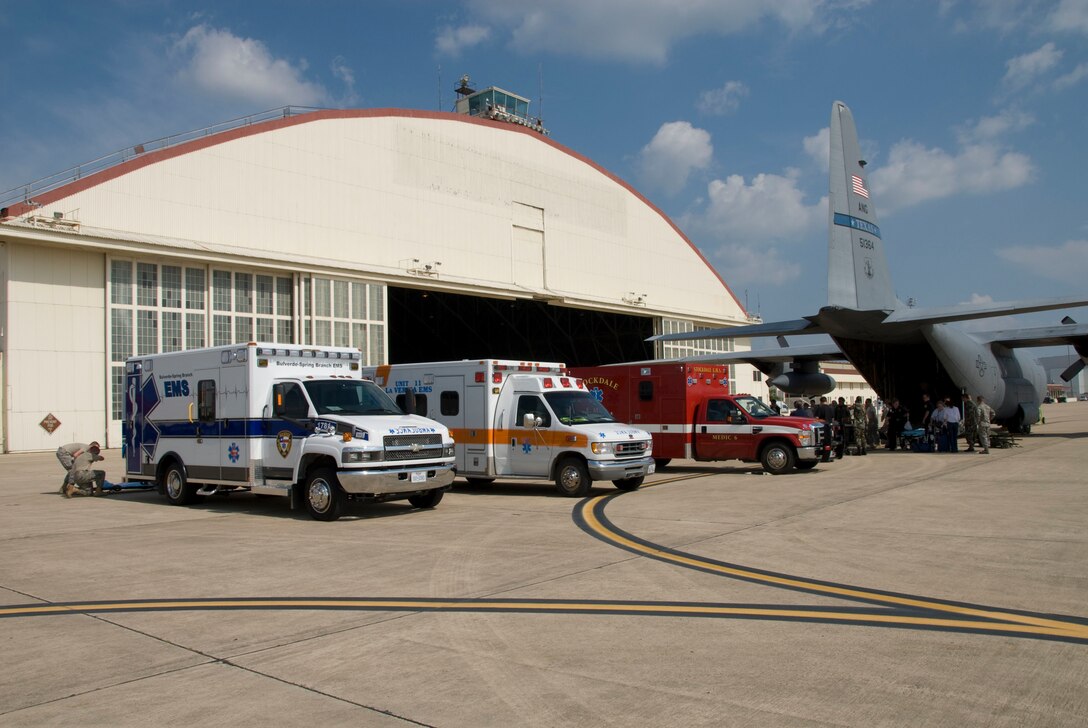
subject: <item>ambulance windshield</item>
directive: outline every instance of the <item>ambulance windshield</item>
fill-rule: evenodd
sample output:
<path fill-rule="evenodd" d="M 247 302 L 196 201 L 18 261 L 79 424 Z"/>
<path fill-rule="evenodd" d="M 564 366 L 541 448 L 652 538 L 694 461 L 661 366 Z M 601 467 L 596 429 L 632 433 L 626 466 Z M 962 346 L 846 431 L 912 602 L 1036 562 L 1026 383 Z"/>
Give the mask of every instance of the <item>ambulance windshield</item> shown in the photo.
<path fill-rule="evenodd" d="M 397 415 L 404 414 L 391 399 L 378 387 L 372 382 L 364 380 L 317 380 L 304 383 L 307 392 L 319 415 L 379 415 L 384 414 Z"/>
<path fill-rule="evenodd" d="M 750 396 L 739 396 L 734 399 L 739 406 L 743 408 L 748 414 L 755 418 L 761 419 L 766 417 L 777 416 L 779 413 L 772 410 L 760 400 Z"/>
<path fill-rule="evenodd" d="M 606 423 L 616 422 L 614 418 L 602 404 L 586 391 L 567 391 L 565 392 L 549 392 L 544 394 L 545 398 L 557 417 L 563 424 L 572 425 Z"/>

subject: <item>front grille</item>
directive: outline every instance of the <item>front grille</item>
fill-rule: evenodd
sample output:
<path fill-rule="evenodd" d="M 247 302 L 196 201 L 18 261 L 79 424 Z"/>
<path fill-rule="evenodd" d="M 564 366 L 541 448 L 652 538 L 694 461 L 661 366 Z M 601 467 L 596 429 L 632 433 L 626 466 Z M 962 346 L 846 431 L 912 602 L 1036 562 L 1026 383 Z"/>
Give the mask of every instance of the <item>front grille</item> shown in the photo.
<path fill-rule="evenodd" d="M 617 443 L 615 447 L 615 453 L 617 457 L 634 457 L 639 456 L 645 453 L 649 446 L 649 441 L 634 441 L 630 442 Z"/>
<path fill-rule="evenodd" d="M 385 451 L 385 461 L 401 461 L 425 459 L 442 457 L 443 453 L 442 439 L 440 434 L 426 434 L 422 435 L 393 435 L 385 436 L 383 440 Z"/>

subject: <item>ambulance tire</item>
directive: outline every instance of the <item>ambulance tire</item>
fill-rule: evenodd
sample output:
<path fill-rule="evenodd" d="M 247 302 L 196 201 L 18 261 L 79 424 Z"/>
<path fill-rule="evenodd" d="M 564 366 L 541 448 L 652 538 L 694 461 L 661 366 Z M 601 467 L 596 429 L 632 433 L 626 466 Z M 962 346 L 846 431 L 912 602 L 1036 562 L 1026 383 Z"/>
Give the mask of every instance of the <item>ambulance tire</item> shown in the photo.
<path fill-rule="evenodd" d="M 655 466 L 657 470 L 662 470 L 666 468 L 671 463 L 672 459 L 670 458 L 655 458 Z"/>
<path fill-rule="evenodd" d="M 798 461 L 795 466 L 798 470 L 806 471 L 814 469 L 816 466 L 818 461 Z"/>
<path fill-rule="evenodd" d="M 765 447 L 761 455 L 761 461 L 764 471 L 773 475 L 783 474 L 793 470 L 795 462 L 795 456 L 791 447 L 787 444 L 779 442 L 773 442 Z"/>
<path fill-rule="evenodd" d="M 423 509 L 431 509 L 438 505 L 443 499 L 444 491 L 436 489 L 428 492 L 408 497 L 409 502 L 413 507 Z"/>
<path fill-rule="evenodd" d="M 592 485 L 587 466 L 579 457 L 567 457 L 558 463 L 555 473 L 555 486 L 562 495 L 570 497 L 583 497 L 589 493 Z"/>
<path fill-rule="evenodd" d="M 638 476 L 622 479 L 614 480 L 612 481 L 614 486 L 622 491 L 634 491 L 640 487 L 644 480 L 644 476 Z"/>
<path fill-rule="evenodd" d="M 333 469 L 326 467 L 313 470 L 308 473 L 304 486 L 303 497 L 307 511 L 313 519 L 321 521 L 335 521 L 340 517 L 344 505 L 345 497 Z"/>
<path fill-rule="evenodd" d="M 201 502 L 203 498 L 197 494 L 198 487 L 188 483 L 184 468 L 179 462 L 173 461 L 167 468 L 162 475 L 163 491 L 171 505 L 189 505 Z"/>

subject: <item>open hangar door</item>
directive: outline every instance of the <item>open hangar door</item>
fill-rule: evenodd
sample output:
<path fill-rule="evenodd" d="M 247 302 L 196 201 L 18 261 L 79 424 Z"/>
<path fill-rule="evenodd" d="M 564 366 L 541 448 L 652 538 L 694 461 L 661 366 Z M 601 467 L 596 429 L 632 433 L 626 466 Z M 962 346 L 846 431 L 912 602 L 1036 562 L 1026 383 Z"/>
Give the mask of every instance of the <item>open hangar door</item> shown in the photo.
<path fill-rule="evenodd" d="M 653 344 L 644 340 L 653 335 L 653 317 L 628 315 L 558 306 L 535 300 L 507 300 L 389 286 L 388 291 L 389 338 L 389 363 L 498 358 L 526 361 L 558 361 L 574 367 L 653 359 Z"/>

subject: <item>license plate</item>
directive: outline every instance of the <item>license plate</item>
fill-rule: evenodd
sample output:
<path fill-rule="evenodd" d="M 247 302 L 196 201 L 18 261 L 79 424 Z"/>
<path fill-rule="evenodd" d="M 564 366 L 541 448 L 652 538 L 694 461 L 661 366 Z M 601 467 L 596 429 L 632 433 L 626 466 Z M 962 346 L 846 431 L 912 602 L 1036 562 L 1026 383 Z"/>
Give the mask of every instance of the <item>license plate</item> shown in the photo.
<path fill-rule="evenodd" d="M 410 473 L 410 482 L 415 483 L 421 483 L 426 482 L 426 471 L 419 471 Z"/>

